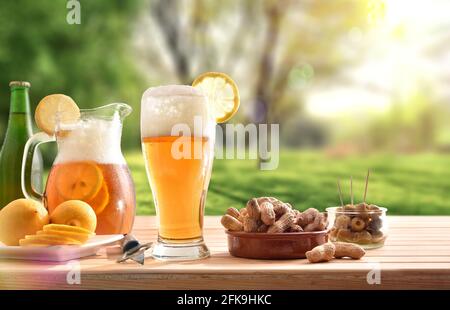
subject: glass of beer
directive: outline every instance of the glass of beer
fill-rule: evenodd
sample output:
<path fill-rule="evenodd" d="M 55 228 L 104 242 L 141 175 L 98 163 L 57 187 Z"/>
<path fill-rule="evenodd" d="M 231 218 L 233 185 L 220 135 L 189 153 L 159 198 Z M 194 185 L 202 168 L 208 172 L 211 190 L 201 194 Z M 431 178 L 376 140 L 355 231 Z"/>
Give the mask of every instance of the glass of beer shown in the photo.
<path fill-rule="evenodd" d="M 81 114 L 79 121 L 68 123 L 58 122 L 55 135 L 50 136 L 42 132 L 31 137 L 25 147 L 22 175 L 22 188 L 26 197 L 42 200 L 50 215 L 60 203 L 69 200 L 82 200 L 89 204 L 97 215 L 96 234 L 126 234 L 131 231 L 135 215 L 135 190 L 131 175 L 121 150 L 122 120 L 131 113 L 131 107 L 125 104 L 117 103 L 93 109 L 80 110 Z M 29 175 L 27 162 L 31 159 L 36 148 L 40 143 L 57 141 L 58 151 L 48 177 L 44 194 L 39 193 L 29 185 Z"/>
<path fill-rule="evenodd" d="M 143 153 L 148 177 L 152 192 L 158 219 L 158 243 L 154 246 L 152 254 L 154 258 L 164 260 L 190 260 L 204 258 L 209 256 L 209 251 L 204 242 L 202 234 L 204 210 L 207 191 L 210 179 L 213 159 L 215 132 L 215 121 L 209 112 L 206 97 L 198 90 L 189 86 L 173 85 L 150 88 L 143 95 L 141 105 L 141 132 Z"/>

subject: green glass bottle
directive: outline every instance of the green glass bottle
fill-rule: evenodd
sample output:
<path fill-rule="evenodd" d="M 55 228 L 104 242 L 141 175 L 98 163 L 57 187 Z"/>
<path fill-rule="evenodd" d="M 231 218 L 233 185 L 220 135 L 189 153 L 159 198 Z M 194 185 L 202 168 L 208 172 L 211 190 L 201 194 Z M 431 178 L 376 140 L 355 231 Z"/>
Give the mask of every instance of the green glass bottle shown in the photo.
<path fill-rule="evenodd" d="M 4 141 L 0 153 L 0 209 L 13 200 L 24 197 L 21 188 L 21 176 L 22 162 L 24 147 L 28 139 L 33 134 L 28 91 L 31 83 L 22 81 L 14 81 L 9 84 L 11 91 L 9 119 Z M 33 187 L 40 192 L 42 192 L 42 158 L 39 152 L 33 157 L 32 180 Z"/>

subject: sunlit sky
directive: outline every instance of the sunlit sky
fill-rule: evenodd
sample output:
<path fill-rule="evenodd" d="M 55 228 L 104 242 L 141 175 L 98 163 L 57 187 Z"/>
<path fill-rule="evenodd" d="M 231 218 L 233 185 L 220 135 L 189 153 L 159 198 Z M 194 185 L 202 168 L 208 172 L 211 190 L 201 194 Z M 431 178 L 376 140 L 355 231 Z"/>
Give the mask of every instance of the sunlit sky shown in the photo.
<path fill-rule="evenodd" d="M 358 39 L 369 48 L 359 65 L 351 69 L 346 73 L 346 77 L 353 82 L 334 83 L 327 85 L 315 84 L 308 90 L 307 101 L 307 111 L 312 115 L 322 117 L 333 117 L 364 112 L 381 111 L 386 110 L 391 103 L 391 96 L 405 96 L 423 83 L 433 86 L 434 95 L 450 101 L 450 5 L 450 1 L 442 0 L 383 0 L 385 7 L 385 15 L 374 21 L 370 31 L 361 35 Z"/>

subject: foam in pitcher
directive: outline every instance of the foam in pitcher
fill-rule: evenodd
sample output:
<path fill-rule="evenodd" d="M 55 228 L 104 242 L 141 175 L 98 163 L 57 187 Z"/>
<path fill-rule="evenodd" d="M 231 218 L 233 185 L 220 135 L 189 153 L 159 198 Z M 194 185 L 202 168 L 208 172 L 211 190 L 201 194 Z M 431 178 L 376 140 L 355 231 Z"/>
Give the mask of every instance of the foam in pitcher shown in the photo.
<path fill-rule="evenodd" d="M 201 125 L 201 136 L 208 136 L 210 132 L 211 122 L 209 118 L 208 109 L 206 98 L 200 91 L 190 86 L 184 85 L 169 85 L 150 88 L 144 92 L 141 103 L 141 133 L 142 137 L 150 137 L 171 136 L 174 125 L 186 124 L 193 135 L 197 135 L 194 124 L 196 121 L 197 131 Z"/>
<path fill-rule="evenodd" d="M 122 124 L 118 117 L 111 120 L 95 119 L 83 119 L 74 124 L 61 125 L 60 130 L 67 131 L 62 136 L 57 138 L 58 148 L 58 154 L 55 163 L 60 163 L 78 161 L 93 161 L 104 164 L 124 164 L 125 162 L 120 148 Z"/>

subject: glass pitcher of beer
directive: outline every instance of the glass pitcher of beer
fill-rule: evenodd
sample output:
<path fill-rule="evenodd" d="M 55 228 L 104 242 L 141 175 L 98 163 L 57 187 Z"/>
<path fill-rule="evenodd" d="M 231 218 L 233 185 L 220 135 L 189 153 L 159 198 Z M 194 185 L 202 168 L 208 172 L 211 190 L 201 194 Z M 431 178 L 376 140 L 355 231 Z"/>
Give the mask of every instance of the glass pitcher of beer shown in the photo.
<path fill-rule="evenodd" d="M 158 242 L 153 248 L 152 254 L 154 258 L 165 260 L 188 260 L 204 258 L 209 256 L 209 251 L 204 242 L 202 234 L 204 209 L 212 168 L 216 122 L 209 114 L 206 98 L 200 91 L 190 86 L 173 85 L 150 88 L 143 95 L 141 105 L 141 130 L 142 146 L 147 173 L 151 188 L 158 218 Z"/>
<path fill-rule="evenodd" d="M 93 208 L 97 216 L 96 234 L 126 234 L 131 231 L 135 214 L 135 190 L 131 175 L 121 150 L 122 120 L 132 112 L 131 106 L 121 103 L 116 103 L 93 109 L 80 110 L 81 115 L 78 121 L 67 124 L 57 122 L 55 135 L 50 136 L 42 132 L 36 134 L 29 139 L 25 147 L 22 171 L 22 188 L 26 197 L 41 200 L 50 213 L 62 202 L 75 199 L 85 201 Z M 57 141 L 58 151 L 48 177 L 44 193 L 40 193 L 34 189 L 30 183 L 30 163 L 37 146 L 43 143 Z M 56 119 L 64 119 L 63 116 Z"/>

